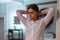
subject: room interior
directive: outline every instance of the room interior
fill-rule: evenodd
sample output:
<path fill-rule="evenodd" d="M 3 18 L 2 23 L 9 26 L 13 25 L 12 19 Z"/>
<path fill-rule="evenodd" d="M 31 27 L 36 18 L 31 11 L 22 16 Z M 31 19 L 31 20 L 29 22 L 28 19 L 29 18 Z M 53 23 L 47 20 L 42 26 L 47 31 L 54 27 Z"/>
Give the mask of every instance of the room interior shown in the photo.
<path fill-rule="evenodd" d="M 37 4 L 40 10 L 43 8 L 47 8 L 52 7 L 55 9 L 54 16 L 55 17 L 51 20 L 53 20 L 52 24 L 49 25 L 46 29 L 44 35 L 44 40 L 56 40 L 56 26 L 57 12 L 57 0 L 45 0 L 47 1 L 43 0 L 37 0 L 39 1 L 35 0 L 4 0 L 2 1 L 0 0 L 0 25 L 1 23 L 0 28 L 0 33 L 1 31 L 0 36 L 1 34 L 0 39 L 0 40 L 25 40 L 26 29 L 23 23 L 20 21 L 19 20 L 17 17 L 16 12 L 16 10 L 26 10 L 26 9 L 28 6 L 29 5 L 34 3 Z M 28 19 L 30 18 L 28 16 L 24 14 L 23 16 Z M 4 38 L 5 39 L 3 39 L 3 38 Z"/>

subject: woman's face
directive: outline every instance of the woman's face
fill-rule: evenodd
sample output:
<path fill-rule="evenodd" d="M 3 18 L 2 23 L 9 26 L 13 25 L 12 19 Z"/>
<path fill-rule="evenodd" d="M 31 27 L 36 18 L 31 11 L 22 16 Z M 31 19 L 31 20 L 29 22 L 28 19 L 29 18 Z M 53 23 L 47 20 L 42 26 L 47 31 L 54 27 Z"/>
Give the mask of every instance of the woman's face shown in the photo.
<path fill-rule="evenodd" d="M 37 18 L 38 16 L 38 12 L 37 12 L 31 8 L 28 10 L 28 15 L 29 15 L 31 20 L 33 20 Z"/>

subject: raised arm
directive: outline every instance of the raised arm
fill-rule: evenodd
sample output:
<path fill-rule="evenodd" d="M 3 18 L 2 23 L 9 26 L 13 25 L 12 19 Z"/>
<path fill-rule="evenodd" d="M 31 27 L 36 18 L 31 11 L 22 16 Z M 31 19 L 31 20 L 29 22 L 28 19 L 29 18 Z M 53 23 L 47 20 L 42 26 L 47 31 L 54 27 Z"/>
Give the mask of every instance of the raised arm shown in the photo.
<path fill-rule="evenodd" d="M 25 17 L 21 15 L 23 14 L 27 14 L 27 12 L 23 10 L 17 10 L 16 12 L 19 20 L 22 21 L 23 24 L 26 25 L 27 21 Z"/>
<path fill-rule="evenodd" d="M 43 19 L 45 24 L 47 25 L 51 20 L 54 14 L 53 15 L 54 9 L 53 8 L 49 8 L 48 11 L 49 12 L 45 14 L 47 14 Z"/>

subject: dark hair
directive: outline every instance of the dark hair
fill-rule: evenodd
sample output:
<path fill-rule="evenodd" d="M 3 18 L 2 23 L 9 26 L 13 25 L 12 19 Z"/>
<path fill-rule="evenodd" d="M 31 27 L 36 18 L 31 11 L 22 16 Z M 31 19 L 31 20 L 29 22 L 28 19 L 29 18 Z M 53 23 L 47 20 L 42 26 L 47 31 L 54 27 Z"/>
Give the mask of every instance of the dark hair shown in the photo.
<path fill-rule="evenodd" d="M 28 6 L 27 11 L 31 8 L 37 12 L 39 12 L 39 9 L 37 5 L 36 4 L 32 4 Z"/>

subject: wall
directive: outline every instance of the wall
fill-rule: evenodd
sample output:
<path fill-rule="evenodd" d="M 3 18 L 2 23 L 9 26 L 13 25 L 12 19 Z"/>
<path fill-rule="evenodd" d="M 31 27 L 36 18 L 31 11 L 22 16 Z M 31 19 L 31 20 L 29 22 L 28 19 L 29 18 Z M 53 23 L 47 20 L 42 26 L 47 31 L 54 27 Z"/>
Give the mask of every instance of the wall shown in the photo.
<path fill-rule="evenodd" d="M 58 4 L 57 8 L 59 11 L 57 16 L 56 27 L 56 40 L 60 40 L 60 0 L 57 0 L 58 3 L 57 6 Z"/>
<path fill-rule="evenodd" d="M 0 17 L 4 17 L 6 12 L 6 5 L 4 4 L 0 4 Z"/>

